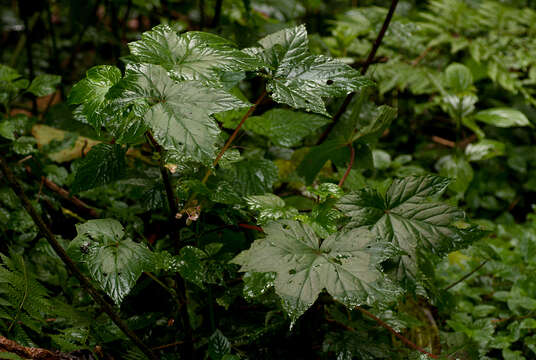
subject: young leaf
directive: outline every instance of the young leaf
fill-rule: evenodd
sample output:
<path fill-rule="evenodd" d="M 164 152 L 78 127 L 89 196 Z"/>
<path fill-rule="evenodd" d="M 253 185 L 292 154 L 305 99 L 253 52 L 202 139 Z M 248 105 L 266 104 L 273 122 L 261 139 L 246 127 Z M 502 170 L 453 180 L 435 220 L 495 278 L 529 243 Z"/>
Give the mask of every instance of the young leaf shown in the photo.
<path fill-rule="evenodd" d="M 474 172 L 471 166 L 464 156 L 460 155 L 446 155 L 438 160 L 436 167 L 440 175 L 453 179 L 449 185 L 449 189 L 461 194 L 465 193 L 473 178 Z"/>
<path fill-rule="evenodd" d="M 109 94 L 115 103 L 123 106 L 136 105 L 137 116 L 142 117 L 147 125 L 152 131 L 155 138 L 164 149 L 180 153 L 193 160 L 206 163 L 213 160 L 219 129 L 217 125 L 210 115 L 219 112 L 249 105 L 223 90 L 206 87 L 197 81 L 189 81 L 177 82 L 171 79 L 162 67 L 155 65 L 129 65 L 124 78 Z"/>
<path fill-rule="evenodd" d="M 125 157 L 126 149 L 120 145 L 116 144 L 111 145 L 107 144 L 97 144 L 88 153 L 79 166 L 76 171 L 74 181 L 70 189 L 76 193 L 111 183 L 122 178 L 125 174 L 126 168 Z"/>
<path fill-rule="evenodd" d="M 468 144 L 465 150 L 465 154 L 469 161 L 477 161 L 489 159 L 497 156 L 501 156 L 505 154 L 506 148 L 505 143 L 494 140 L 484 139 L 476 143 Z"/>
<path fill-rule="evenodd" d="M 451 92 L 456 94 L 461 93 L 469 89 L 469 88 L 473 83 L 473 78 L 470 69 L 463 65 L 457 63 L 453 63 L 448 66 L 445 71 L 446 83 L 447 86 Z"/>
<path fill-rule="evenodd" d="M 37 96 L 44 96 L 50 94 L 54 92 L 56 87 L 61 81 L 61 76 L 55 75 L 46 74 L 42 74 L 35 77 L 31 83 L 27 91 Z"/>
<path fill-rule="evenodd" d="M 76 226 L 78 236 L 69 244 L 68 251 L 73 258 L 86 264 L 92 279 L 119 305 L 135 284 L 142 272 L 149 268 L 153 254 L 145 246 L 125 237 L 122 225 L 114 219 L 98 219 L 89 221 Z"/>
<path fill-rule="evenodd" d="M 156 269 L 172 272 L 178 272 L 185 280 L 189 281 L 203 289 L 204 289 L 204 284 L 206 268 L 202 260 L 207 256 L 202 250 L 192 246 L 185 246 L 180 250 L 180 254 L 176 256 L 172 256 L 167 252 L 163 252 L 155 254 L 153 264 Z"/>
<path fill-rule="evenodd" d="M 106 65 L 94 66 L 86 72 L 86 78 L 77 83 L 72 89 L 68 98 L 69 103 L 74 104 L 81 104 L 81 114 L 86 117 L 88 123 L 94 127 L 99 132 L 110 118 L 110 113 L 104 110 L 109 105 L 109 101 L 106 99 L 106 95 L 111 87 L 121 80 L 121 72 L 117 67 Z"/>
<path fill-rule="evenodd" d="M 244 251 L 234 258 L 233 262 L 241 265 L 241 272 L 276 272 L 275 291 L 281 297 L 283 306 L 293 322 L 314 303 L 320 292 L 324 289 L 337 300 L 349 307 L 376 301 L 386 295 L 394 295 L 384 280 L 378 266 L 381 260 L 390 255 L 386 248 L 378 246 L 373 249 L 371 245 L 375 240 L 375 236 L 366 229 L 355 229 L 330 236 L 322 242 L 316 235 L 310 226 L 296 221 L 282 220 L 267 224 L 264 228 L 266 238 L 256 240 L 248 250 Z"/>
<path fill-rule="evenodd" d="M 265 62 L 270 76 L 267 86 L 268 91 L 276 102 L 287 104 L 294 108 L 318 113 L 329 116 L 327 112 L 322 98 L 342 96 L 374 84 L 349 66 L 337 60 L 319 55 L 312 55 L 309 50 L 307 32 L 304 24 L 296 27 L 285 29 L 269 35 L 259 41 L 261 48 L 255 48 L 247 49 L 248 52 L 256 55 Z"/>
<path fill-rule="evenodd" d="M 213 34 L 193 31 L 179 35 L 170 26 L 162 24 L 142 34 L 142 39 L 128 44 L 131 52 L 137 62 L 159 65 L 166 69 L 175 80 L 201 80 L 208 83 L 213 83 L 217 81 L 220 73 L 226 72 L 250 71 L 259 68 L 261 64 L 256 58 L 237 49 L 230 41 Z"/>
<path fill-rule="evenodd" d="M 531 124 L 525 115 L 521 112 L 517 110 L 510 108 L 493 108 L 485 110 L 476 113 L 475 116 L 476 120 L 483 122 L 487 124 L 499 127 L 531 126 Z"/>
<path fill-rule="evenodd" d="M 365 189 L 342 197 L 337 206 L 342 211 L 351 218 L 347 228 L 368 227 L 382 240 L 391 242 L 405 252 L 397 261 L 397 268 L 396 272 L 399 279 L 415 278 L 422 250 L 431 254 L 441 255 L 465 245 L 468 239 L 464 237 L 464 232 L 453 226 L 454 221 L 464 218 L 464 212 L 449 205 L 435 201 L 425 201 L 430 197 L 436 197 L 445 191 L 449 183 L 448 179 L 432 175 L 416 177 L 410 177 L 394 180 L 384 195 L 373 189 Z"/>
<path fill-rule="evenodd" d="M 263 195 L 253 195 L 245 198 L 247 204 L 250 210 L 258 212 L 257 218 L 258 224 L 264 224 L 271 220 L 284 219 L 293 219 L 298 213 L 297 209 L 286 206 L 285 201 L 276 195 L 268 193 Z"/>
<path fill-rule="evenodd" d="M 208 352 L 211 360 L 221 360 L 225 355 L 230 353 L 231 349 L 231 343 L 219 329 L 215 329 L 217 330 L 211 335 L 209 339 Z"/>
<path fill-rule="evenodd" d="M 285 109 L 272 109 L 259 116 L 250 117 L 245 123 L 244 128 L 257 134 L 266 136 L 275 144 L 279 146 L 288 147 L 296 146 L 305 137 L 313 133 L 319 128 L 327 124 L 331 120 L 323 116 Z"/>

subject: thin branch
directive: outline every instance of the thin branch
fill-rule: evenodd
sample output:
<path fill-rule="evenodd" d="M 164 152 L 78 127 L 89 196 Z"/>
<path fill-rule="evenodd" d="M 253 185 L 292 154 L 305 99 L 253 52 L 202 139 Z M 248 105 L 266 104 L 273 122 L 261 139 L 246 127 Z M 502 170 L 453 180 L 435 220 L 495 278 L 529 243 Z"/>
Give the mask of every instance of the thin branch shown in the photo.
<path fill-rule="evenodd" d="M 214 17 L 210 26 L 210 27 L 215 28 L 219 25 L 221 16 L 223 1 L 224 0 L 216 0 L 215 8 L 214 13 Z"/>
<path fill-rule="evenodd" d="M 98 218 L 99 216 L 96 210 L 92 208 L 87 204 L 78 198 L 74 196 L 70 195 L 70 193 L 45 177 L 43 175 L 40 180 L 41 184 L 43 184 L 52 191 L 58 194 L 62 198 L 70 202 L 75 206 L 87 214 L 94 218 Z M 31 168 L 27 165 L 26 170 L 28 174 L 32 174 Z"/>
<path fill-rule="evenodd" d="M 438 136 L 432 136 L 432 141 L 434 141 L 434 142 L 447 147 L 454 148 L 456 147 L 456 143 L 454 141 L 448 140 Z"/>
<path fill-rule="evenodd" d="M 262 102 L 267 93 L 265 89 L 263 92 L 252 106 L 248 110 L 242 118 L 240 122 L 219 153 L 213 163 L 214 168 L 217 165 L 223 155 L 233 142 L 244 123 L 254 111 L 258 105 Z M 211 173 L 211 169 L 208 169 L 201 183 L 206 183 Z"/>
<path fill-rule="evenodd" d="M 364 314 L 371 318 L 375 321 L 381 326 L 387 330 L 396 337 L 409 347 L 422 353 L 425 354 L 434 359 L 439 359 L 440 357 L 425 350 L 420 347 L 399 333 L 386 323 L 367 310 L 358 306 L 355 307 Z"/>
<path fill-rule="evenodd" d="M 176 214 L 178 214 L 178 205 L 168 172 L 168 171 L 163 162 L 163 152 L 161 147 L 154 138 L 150 131 L 146 131 L 146 135 L 154 149 L 161 155 L 160 164 L 160 170 L 165 189 L 169 207 L 169 223 L 171 227 L 170 233 L 176 253 L 178 253 L 181 247 L 179 224 Z M 187 308 L 187 302 L 186 285 L 184 280 L 178 273 L 175 277 L 177 292 L 180 302 L 177 309 L 182 321 L 186 338 L 185 345 L 182 350 L 184 358 L 189 359 L 193 358 L 194 354 L 192 329 Z"/>
<path fill-rule="evenodd" d="M 377 51 L 389 26 L 395 10 L 399 0 L 392 0 L 389 10 L 378 35 L 372 47 L 370 52 L 361 69 L 361 74 L 365 75 L 369 67 L 373 62 Z M 333 117 L 332 121 L 328 127 L 320 137 L 317 142 L 317 146 L 318 145 L 324 142 L 327 138 L 339 120 L 346 110 L 352 99 L 355 94 L 353 91 L 352 93 L 348 94 L 339 108 L 337 112 Z"/>
<path fill-rule="evenodd" d="M 24 31 L 26 38 L 26 43 L 25 41 L 27 56 L 27 63 L 29 71 L 29 77 L 30 81 L 34 81 L 35 73 L 34 67 L 32 46 L 31 35 L 33 31 L 33 26 L 31 30 L 28 17 L 24 15 L 23 19 L 24 25 Z M 35 95 L 31 94 L 32 106 L 32 113 L 37 116 L 37 100 Z M 22 12 L 22 8 L 23 6 L 22 1 L 19 0 L 19 12 Z"/>
<path fill-rule="evenodd" d="M 173 224 L 174 229 L 177 222 L 175 216 L 178 212 L 178 207 L 169 176 L 168 171 L 165 167 L 161 159 L 160 164 L 160 168 L 161 174 L 165 189 L 169 207 L 170 211 L 169 217 L 170 219 L 170 223 Z M 162 149 L 161 147 L 154 138 L 150 131 L 146 131 L 146 135 L 154 149 L 162 156 Z"/>
<path fill-rule="evenodd" d="M 458 280 L 449 285 L 442 290 L 446 291 L 450 289 L 460 283 L 467 279 L 483 267 L 489 260 L 490 259 L 487 259 L 482 262 L 482 263 L 465 275 Z"/>
<path fill-rule="evenodd" d="M 351 153 L 350 157 L 350 161 L 346 170 L 338 185 L 338 186 L 342 188 L 343 185 L 349 175 L 354 163 L 355 159 L 355 150 L 352 144 L 347 145 L 350 149 Z"/>
<path fill-rule="evenodd" d="M 134 344 L 148 357 L 153 360 L 158 359 L 151 349 L 144 344 L 140 339 L 127 325 L 119 316 L 111 305 L 105 300 L 87 277 L 82 273 L 57 240 L 52 232 L 42 219 L 25 194 L 19 181 L 9 168 L 5 159 L 0 156 L 0 169 L 9 185 L 22 202 L 22 204 L 40 231 L 66 266 L 74 276 L 78 279 L 82 286 L 109 317 Z"/>

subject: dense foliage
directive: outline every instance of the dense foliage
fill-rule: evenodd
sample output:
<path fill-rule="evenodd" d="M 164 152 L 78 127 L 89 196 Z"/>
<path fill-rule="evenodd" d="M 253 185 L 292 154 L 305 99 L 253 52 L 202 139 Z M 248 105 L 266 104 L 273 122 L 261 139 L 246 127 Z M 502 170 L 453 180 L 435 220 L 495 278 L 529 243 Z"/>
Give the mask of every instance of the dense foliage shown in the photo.
<path fill-rule="evenodd" d="M 536 11 L 530 1 L 450 0 L 373 2 L 300 0 L 92 1 L 51 0 L 0 2 L 0 172 L 0 358 L 207 359 L 536 359 L 536 287 L 532 277 L 536 269 L 535 152 L 533 125 L 536 118 Z"/>

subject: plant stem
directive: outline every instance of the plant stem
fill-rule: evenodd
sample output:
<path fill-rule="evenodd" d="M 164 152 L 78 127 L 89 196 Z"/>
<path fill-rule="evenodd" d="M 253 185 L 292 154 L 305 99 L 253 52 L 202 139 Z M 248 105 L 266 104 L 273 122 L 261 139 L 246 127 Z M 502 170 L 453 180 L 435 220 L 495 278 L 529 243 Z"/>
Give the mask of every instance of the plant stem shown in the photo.
<path fill-rule="evenodd" d="M 265 89 L 263 92 L 252 106 L 248 110 L 242 118 L 240 122 L 219 153 L 213 163 L 214 168 L 218 164 L 220 160 L 223 155 L 233 142 L 244 123 L 254 111 L 258 105 L 262 102 L 267 93 Z M 201 183 L 206 183 L 211 173 L 211 169 L 208 169 Z"/>
<path fill-rule="evenodd" d="M 341 189 L 348 176 L 353 166 L 355 159 L 355 150 L 352 143 L 347 146 L 351 149 L 350 161 L 346 170 L 338 185 Z"/>
<path fill-rule="evenodd" d="M 442 290 L 446 291 L 450 289 L 458 284 L 462 282 L 468 278 L 482 268 L 489 260 L 490 259 L 487 259 L 485 260 L 475 268 L 465 275 L 458 280 L 449 285 Z"/>
<path fill-rule="evenodd" d="M 388 28 L 392 18 L 395 10 L 399 0 L 392 0 L 391 4 L 386 17 L 384 21 L 381 29 L 372 47 L 370 52 L 361 69 L 361 75 L 365 75 L 369 67 L 373 62 L 377 51 L 380 46 L 384 36 Z M 318 146 L 326 140 L 340 118 L 343 115 L 356 92 L 351 92 L 353 93 L 348 94 L 341 105 L 336 113 L 333 117 L 332 121 L 326 130 L 322 134 L 317 142 Z"/>
<path fill-rule="evenodd" d="M 66 266 L 74 276 L 78 279 L 82 286 L 102 309 L 127 337 L 149 358 L 153 360 L 157 360 L 158 358 L 127 325 L 119 316 L 114 309 L 104 298 L 85 275 L 80 271 L 72 259 L 68 256 L 66 252 L 57 240 L 52 232 L 35 209 L 25 194 L 19 181 L 9 168 L 5 159 L 0 156 L 0 169 L 9 185 L 21 201 L 23 206 L 26 210 L 40 231 Z"/>
<path fill-rule="evenodd" d="M 216 0 L 216 2 L 214 10 L 214 17 L 210 26 L 213 28 L 216 28 L 219 24 L 221 16 L 222 7 L 223 3 L 223 0 Z"/>
<path fill-rule="evenodd" d="M 165 189 L 169 207 L 169 223 L 171 227 L 170 234 L 175 249 L 175 253 L 178 254 L 181 247 L 179 227 L 179 223 L 176 215 L 178 212 L 178 207 L 176 199 L 168 172 L 163 163 L 162 148 L 154 138 L 150 131 L 146 131 L 146 135 L 154 149 L 161 155 L 160 162 L 160 170 Z M 193 359 L 194 354 L 193 343 L 193 335 L 187 308 L 187 302 L 186 285 L 184 280 L 178 273 L 175 277 L 177 292 L 180 302 L 177 309 L 182 321 L 186 338 L 184 347 L 183 348 L 183 357 L 187 359 Z"/>
<path fill-rule="evenodd" d="M 31 37 L 32 29 L 30 29 L 29 19 L 25 16 L 23 17 L 24 27 L 24 31 L 26 38 L 26 44 L 27 60 L 29 72 L 29 77 L 30 81 L 34 81 L 35 73 L 33 61 L 33 55 Z M 32 113 L 37 116 L 37 101 L 35 95 L 31 94 L 32 106 Z M 19 11 L 23 12 L 21 9 L 22 5 L 19 0 Z"/>
<path fill-rule="evenodd" d="M 423 349 L 399 333 L 386 323 L 367 310 L 358 306 L 355 307 L 364 314 L 371 318 L 384 328 L 404 343 L 411 348 L 429 356 L 434 359 L 439 359 L 439 356 L 431 353 Z"/>

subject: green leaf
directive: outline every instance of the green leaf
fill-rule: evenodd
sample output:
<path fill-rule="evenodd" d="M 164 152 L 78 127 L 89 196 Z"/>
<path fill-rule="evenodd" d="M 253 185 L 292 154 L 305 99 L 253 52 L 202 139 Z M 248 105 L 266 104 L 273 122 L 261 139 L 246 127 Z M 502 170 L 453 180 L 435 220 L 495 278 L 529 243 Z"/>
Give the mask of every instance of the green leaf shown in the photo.
<path fill-rule="evenodd" d="M 18 138 L 12 143 L 12 148 L 14 152 L 20 155 L 27 155 L 37 151 L 36 145 L 37 143 L 35 138 L 28 136 L 22 136 Z"/>
<path fill-rule="evenodd" d="M 233 262 L 241 265 L 240 271 L 265 272 L 276 272 L 275 291 L 281 297 L 283 306 L 293 322 L 312 305 L 320 293 L 324 289 L 337 300 L 351 308 L 364 303 L 370 304 L 383 297 L 393 295 L 393 291 L 387 284 L 378 268 L 379 262 L 391 253 L 380 246 L 374 248 L 370 245 L 375 241 L 374 235 L 366 229 L 357 229 L 332 235 L 322 242 L 316 235 L 311 227 L 296 221 L 282 220 L 268 224 L 264 228 L 266 238 L 256 240 L 248 250 L 244 251 L 234 258 Z"/>
<path fill-rule="evenodd" d="M 231 349 L 231 344 L 230 342 L 219 329 L 215 329 L 217 330 L 211 335 L 209 339 L 208 350 L 209 355 L 211 360 L 221 360 L 225 355 L 230 353 Z"/>
<path fill-rule="evenodd" d="M 293 219 L 298 213 L 297 209 L 286 206 L 285 201 L 276 195 L 268 193 L 263 195 L 254 195 L 246 197 L 245 199 L 249 209 L 258 213 L 257 217 L 257 222 L 262 225 L 271 220 L 284 219 Z"/>
<path fill-rule="evenodd" d="M 7 105 L 18 95 L 19 91 L 28 87 L 28 80 L 23 78 L 16 70 L 12 68 L 2 64 L 0 64 L 0 103 Z"/>
<path fill-rule="evenodd" d="M 323 116 L 285 109 L 273 109 L 264 113 L 260 116 L 255 116 L 248 118 L 244 125 L 245 129 L 260 135 L 266 136 L 276 145 L 286 147 L 292 147 L 298 145 L 303 138 L 314 133 L 319 128 L 329 123 L 330 119 Z"/>
<path fill-rule="evenodd" d="M 456 94 L 466 91 L 470 88 L 473 83 L 473 78 L 470 69 L 463 65 L 458 63 L 453 63 L 448 66 L 445 71 L 446 83 L 447 86 L 451 92 Z"/>
<path fill-rule="evenodd" d="M 450 189 L 460 194 L 464 194 L 473 179 L 474 173 L 471 166 L 464 156 L 454 155 L 448 155 L 439 159 L 436 165 L 437 170 L 441 176 L 447 177 L 453 179 L 449 185 Z"/>
<path fill-rule="evenodd" d="M 76 193 L 111 183 L 124 177 L 126 170 L 126 164 L 125 159 L 126 149 L 120 145 L 116 144 L 111 145 L 107 144 L 97 144 L 89 151 L 76 170 L 74 182 L 71 186 L 71 190 Z"/>
<path fill-rule="evenodd" d="M 296 27 L 285 29 L 269 35 L 259 41 L 261 48 L 255 48 L 247 49 L 248 52 L 256 55 L 265 62 L 270 75 L 267 86 L 267 91 L 276 102 L 283 103 L 297 109 L 301 109 L 329 116 L 327 112 L 322 98 L 342 96 L 373 84 L 371 81 L 362 76 L 355 70 L 340 61 L 319 55 L 312 55 L 309 50 L 307 32 L 304 24 Z"/>
<path fill-rule="evenodd" d="M 476 143 L 472 143 L 468 144 L 465 150 L 465 155 L 469 161 L 475 161 L 486 160 L 494 157 L 499 156 L 505 155 L 506 145 L 502 142 L 494 140 L 484 139 Z"/>
<path fill-rule="evenodd" d="M 436 197 L 443 193 L 449 184 L 449 180 L 438 176 L 428 175 L 427 176 L 411 177 L 394 180 L 387 190 L 385 194 L 381 194 L 376 190 L 368 188 L 342 197 L 337 206 L 342 211 L 351 218 L 347 228 L 369 227 L 381 240 L 391 242 L 406 253 L 396 260 L 396 271 L 398 279 L 415 279 L 420 257 L 427 254 L 443 255 L 452 250 L 466 245 L 467 239 L 462 231 L 454 226 L 454 222 L 464 218 L 464 212 L 449 205 L 435 201 L 425 201 L 430 197 Z"/>
<path fill-rule="evenodd" d="M 135 242 L 125 236 L 122 225 L 117 220 L 111 219 L 97 219 L 76 225 L 77 237 L 69 244 L 68 253 L 76 260 L 85 263 L 93 280 L 119 305 L 135 284 L 141 273 L 150 267 L 152 257 L 152 253 L 143 245 Z"/>
<path fill-rule="evenodd" d="M 143 117 L 144 121 L 151 130 L 156 140 L 164 149 L 172 151 L 192 160 L 207 163 L 213 160 L 216 149 L 215 147 L 220 131 L 216 123 L 209 115 L 219 112 L 249 105 L 225 91 L 204 86 L 197 81 L 189 81 L 177 82 L 171 79 L 162 67 L 155 65 L 129 65 L 124 78 L 112 91 L 110 95 L 114 102 L 123 105 L 135 105 L 138 117 Z"/>
<path fill-rule="evenodd" d="M 162 24 L 155 27 L 151 30 L 143 33 L 141 40 L 129 44 L 130 51 L 138 62 L 159 65 L 166 69 L 173 78 L 179 80 L 201 80 L 208 83 L 213 83 L 218 81 L 221 72 L 251 71 L 259 68 L 261 64 L 256 58 L 237 49 L 230 41 L 213 34 L 193 31 L 179 35 L 170 26 Z"/>
<path fill-rule="evenodd" d="M 510 108 L 492 108 L 490 109 L 484 110 L 477 113 L 474 116 L 476 120 L 483 122 L 487 124 L 499 127 L 531 126 L 531 123 L 523 113 L 517 110 Z"/>
<path fill-rule="evenodd" d="M 260 195 L 271 191 L 273 185 L 278 178 L 278 170 L 276 166 L 272 161 L 265 159 L 252 159 L 250 160 L 245 160 L 233 163 L 231 167 L 224 169 L 223 175 L 223 179 L 232 185 L 233 190 L 242 196 L 253 195 Z"/>
<path fill-rule="evenodd" d="M 56 91 L 56 87 L 61 81 L 61 76 L 48 74 L 42 74 L 35 77 L 32 81 L 27 91 L 37 96 L 43 96 L 48 95 Z"/>
<path fill-rule="evenodd" d="M 352 140 L 353 141 L 359 140 L 368 143 L 372 142 L 377 140 L 390 125 L 392 121 L 396 118 L 397 113 L 397 109 L 386 105 L 383 105 L 378 107 L 374 106 L 374 110 L 367 112 L 356 114 L 352 114 L 357 117 L 355 126 L 354 128 L 356 132 Z"/>
<path fill-rule="evenodd" d="M 91 125 L 98 131 L 109 121 L 111 116 L 117 116 L 117 114 L 111 114 L 105 108 L 111 104 L 105 97 L 112 86 L 119 82 L 121 78 L 121 72 L 117 67 L 108 65 L 102 65 L 93 67 L 87 71 L 86 78 L 74 85 L 68 97 L 69 104 L 81 104 L 81 114 L 87 118 L 87 122 Z"/>
<path fill-rule="evenodd" d="M 305 177 L 306 183 L 311 184 L 326 162 L 338 155 L 340 150 L 348 150 L 347 153 L 346 159 L 349 159 L 350 152 L 343 140 L 344 139 L 335 139 L 326 141 L 320 145 L 312 147 L 303 159 L 297 169 L 298 175 Z"/>
<path fill-rule="evenodd" d="M 179 255 L 175 256 L 170 255 L 168 252 L 156 253 L 154 263 L 156 269 L 172 272 L 177 272 L 186 280 L 198 286 L 202 289 L 204 289 L 204 283 L 205 277 L 204 275 L 206 271 L 203 259 L 206 258 L 206 254 L 202 250 L 192 246 L 187 245 L 181 249 Z"/>

